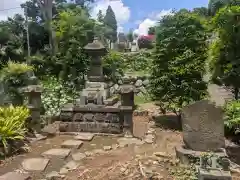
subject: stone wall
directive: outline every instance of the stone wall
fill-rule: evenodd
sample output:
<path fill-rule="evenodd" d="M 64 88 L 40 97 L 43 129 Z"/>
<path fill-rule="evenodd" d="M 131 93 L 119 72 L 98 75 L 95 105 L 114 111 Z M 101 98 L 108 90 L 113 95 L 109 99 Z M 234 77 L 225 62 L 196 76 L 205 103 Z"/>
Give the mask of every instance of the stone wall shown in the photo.
<path fill-rule="evenodd" d="M 147 92 L 147 88 L 149 85 L 149 77 L 145 76 L 128 76 L 129 80 L 131 85 L 133 85 L 137 88 L 138 92 L 137 95 L 142 96 L 144 96 Z M 109 83 L 110 87 L 110 93 L 113 94 L 117 94 L 118 90 L 119 92 L 120 87 L 123 83 L 124 82 L 120 79 L 115 83 L 111 82 Z"/>

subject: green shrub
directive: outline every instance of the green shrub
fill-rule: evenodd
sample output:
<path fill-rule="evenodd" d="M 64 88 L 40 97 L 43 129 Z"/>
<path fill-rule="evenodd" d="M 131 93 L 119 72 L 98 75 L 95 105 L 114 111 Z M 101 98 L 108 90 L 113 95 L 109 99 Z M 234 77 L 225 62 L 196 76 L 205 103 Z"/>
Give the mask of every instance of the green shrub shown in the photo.
<path fill-rule="evenodd" d="M 26 120 L 29 116 L 30 115 L 29 110 L 28 108 L 19 106 L 13 107 L 14 106 L 11 106 L 7 107 L 1 107 L 0 110 L 0 146 L 3 146 L 6 153 L 9 143 L 12 141 L 16 140 L 20 140 L 24 139 L 25 132 L 27 131 L 26 127 L 25 126 Z"/>
<path fill-rule="evenodd" d="M 20 90 L 20 89 L 28 84 L 28 80 L 27 73 L 33 71 L 33 67 L 28 65 L 25 63 L 21 63 L 9 62 L 0 72 L 0 80 L 5 86 L 5 91 L 10 98 L 12 103 L 16 105 L 21 105 L 23 101 L 23 95 Z"/>
<path fill-rule="evenodd" d="M 124 69 L 124 60 L 123 56 L 119 53 L 114 51 L 110 51 L 107 55 L 103 57 L 103 73 L 113 81 L 117 81 L 116 80 L 118 77 L 123 75 Z"/>
<path fill-rule="evenodd" d="M 148 73 L 152 67 L 152 63 L 153 59 L 152 55 L 152 51 L 148 50 L 142 50 L 136 53 L 127 53 L 124 55 L 125 65 L 127 67 L 127 71 L 128 71 L 137 72 L 135 71 L 141 72 Z"/>
<path fill-rule="evenodd" d="M 240 121 L 240 101 L 239 101 L 233 100 L 235 101 L 231 101 L 225 104 L 227 105 L 224 106 L 225 116 L 224 121 L 225 127 L 228 129 L 226 130 L 232 131 L 236 134 L 238 134 L 240 133 L 239 129 Z"/>

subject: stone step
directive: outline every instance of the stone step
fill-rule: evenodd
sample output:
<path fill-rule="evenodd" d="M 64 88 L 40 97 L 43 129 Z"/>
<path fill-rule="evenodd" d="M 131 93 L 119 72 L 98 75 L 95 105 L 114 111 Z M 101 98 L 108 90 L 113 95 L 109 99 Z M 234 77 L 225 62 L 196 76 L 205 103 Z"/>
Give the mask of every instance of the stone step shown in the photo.
<path fill-rule="evenodd" d="M 0 180 L 31 180 L 31 178 L 29 174 L 26 173 L 22 174 L 24 173 L 13 172 L 9 172 L 5 174 L 1 176 L 0 175 Z"/>
<path fill-rule="evenodd" d="M 94 134 L 92 133 L 79 133 L 78 135 L 74 137 L 75 140 L 90 141 L 94 138 Z"/>
<path fill-rule="evenodd" d="M 53 158 L 55 157 L 64 159 L 68 157 L 71 152 L 71 149 L 61 148 L 57 149 L 51 149 L 42 153 L 42 156 L 48 158 Z"/>
<path fill-rule="evenodd" d="M 83 142 L 79 140 L 67 140 L 65 141 L 61 144 L 62 149 L 63 148 L 65 148 L 78 149 L 82 146 Z"/>
<path fill-rule="evenodd" d="M 49 159 L 41 158 L 27 158 L 29 159 L 24 159 L 21 165 L 22 165 L 23 169 L 27 171 L 44 171 L 48 164 L 50 160 Z"/>

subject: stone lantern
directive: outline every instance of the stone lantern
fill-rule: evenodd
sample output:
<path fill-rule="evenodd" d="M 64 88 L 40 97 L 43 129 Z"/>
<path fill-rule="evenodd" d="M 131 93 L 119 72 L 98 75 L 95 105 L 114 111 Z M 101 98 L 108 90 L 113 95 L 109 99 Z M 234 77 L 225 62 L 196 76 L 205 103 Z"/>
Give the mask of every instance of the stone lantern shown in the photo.
<path fill-rule="evenodd" d="M 94 38 L 94 40 L 92 43 L 88 43 L 84 48 L 84 49 L 89 56 L 91 57 L 90 70 L 88 76 L 88 80 L 91 82 L 103 82 L 104 80 L 102 64 L 101 56 L 103 56 L 107 53 L 106 49 L 103 45 L 98 39 L 99 38 Z"/>
<path fill-rule="evenodd" d="M 24 90 L 24 91 L 27 96 L 28 100 L 28 107 L 30 111 L 32 121 L 31 124 L 33 125 L 33 129 L 38 132 L 42 131 L 41 130 L 40 114 L 41 108 L 41 99 L 42 87 L 38 85 L 28 85 Z"/>

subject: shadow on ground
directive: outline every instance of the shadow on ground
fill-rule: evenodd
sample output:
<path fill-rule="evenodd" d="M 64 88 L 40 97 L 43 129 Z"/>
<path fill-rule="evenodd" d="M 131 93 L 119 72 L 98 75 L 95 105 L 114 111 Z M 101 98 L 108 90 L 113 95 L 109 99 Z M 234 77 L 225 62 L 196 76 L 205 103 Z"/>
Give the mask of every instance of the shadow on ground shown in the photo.
<path fill-rule="evenodd" d="M 181 123 L 176 115 L 172 114 L 168 114 L 164 115 L 161 115 L 154 118 L 155 120 L 155 125 L 158 127 L 165 128 L 163 129 L 179 130 L 179 131 L 182 130 Z"/>

